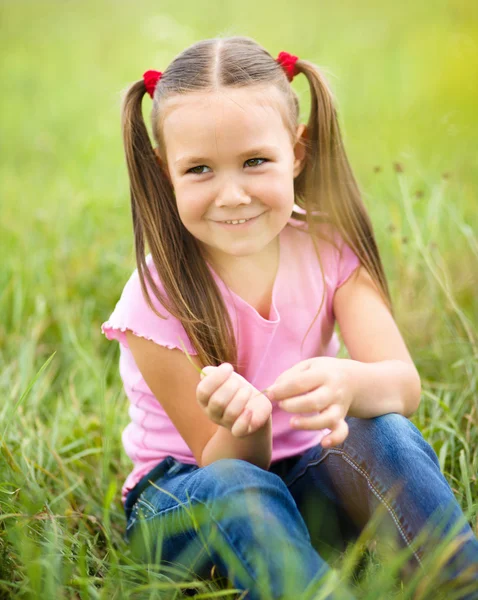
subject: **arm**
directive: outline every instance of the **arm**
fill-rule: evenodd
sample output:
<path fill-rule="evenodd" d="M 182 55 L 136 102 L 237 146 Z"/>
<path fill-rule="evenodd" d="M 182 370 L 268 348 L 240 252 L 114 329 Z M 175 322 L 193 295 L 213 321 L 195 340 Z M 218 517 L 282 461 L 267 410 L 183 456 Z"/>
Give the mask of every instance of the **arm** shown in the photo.
<path fill-rule="evenodd" d="M 392 412 L 410 416 L 419 405 L 421 389 L 420 378 L 394 320 L 367 272 L 361 267 L 336 291 L 333 302 L 333 308 L 351 359 L 341 359 L 329 357 L 316 357 L 302 361 L 281 374 L 274 384 L 268 388 L 268 397 L 273 402 L 278 402 L 281 409 L 296 415 L 291 420 L 291 427 L 299 429 L 319 430 L 327 428 L 331 430 L 321 441 L 321 446 L 328 447 L 342 443 L 348 435 L 347 415 L 365 418 L 370 418 Z"/>
<path fill-rule="evenodd" d="M 354 382 L 355 395 L 348 412 L 349 416 L 364 418 L 370 418 L 384 414 L 394 412 L 410 417 L 418 407 L 420 401 L 421 385 L 419 376 L 414 366 L 400 360 L 387 360 L 379 362 L 369 363 L 345 359 L 348 372 L 350 377 Z"/>
<path fill-rule="evenodd" d="M 258 430 L 258 431 L 243 438 L 234 437 L 227 428 L 220 426 L 209 440 L 203 450 L 200 466 L 205 466 L 217 460 L 224 458 L 238 458 L 247 461 L 268 471 L 271 462 L 272 450 L 272 433 L 271 416 L 265 426 Z"/>
<path fill-rule="evenodd" d="M 408 417 L 417 409 L 420 402 L 421 384 L 419 375 L 396 324 L 367 271 L 361 266 L 334 294 L 333 309 L 345 344 L 352 360 L 344 359 L 344 365 L 353 384 L 353 398 L 348 415 L 357 417 L 368 418 L 392 412 L 396 412 Z"/>
<path fill-rule="evenodd" d="M 148 386 L 169 417 L 176 428 L 191 450 L 199 466 L 204 466 L 222 458 L 237 458 L 253 463 L 265 469 L 269 467 L 272 449 L 271 420 L 255 433 L 241 438 L 234 437 L 228 429 L 211 421 L 196 400 L 196 390 L 200 380 L 200 375 L 190 364 L 188 358 L 181 350 L 165 348 L 151 341 L 134 335 L 130 330 L 126 334 L 129 347 L 136 363 Z M 190 357 L 198 367 L 202 368 L 197 356 Z"/>

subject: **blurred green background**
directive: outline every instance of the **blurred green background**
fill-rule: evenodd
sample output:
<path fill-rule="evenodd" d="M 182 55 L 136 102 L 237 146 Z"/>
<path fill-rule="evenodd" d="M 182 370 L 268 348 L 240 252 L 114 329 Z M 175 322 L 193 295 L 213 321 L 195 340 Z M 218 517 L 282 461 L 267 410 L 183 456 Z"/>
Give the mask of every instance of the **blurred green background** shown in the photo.
<path fill-rule="evenodd" d="M 118 347 L 102 339 L 99 325 L 109 316 L 134 265 L 128 186 L 120 133 L 121 93 L 148 68 L 163 70 L 179 51 L 201 38 L 241 34 L 255 38 L 275 56 L 283 49 L 322 66 L 336 97 L 345 144 L 372 218 L 395 304 L 396 318 L 423 379 L 423 402 L 413 419 L 436 450 L 446 476 L 476 531 L 478 452 L 478 295 L 477 187 L 478 181 L 478 3 L 473 0 L 378 2 L 328 1 L 199 3 L 190 1 L 0 1 L 0 150 L 0 314 L 0 429 L 4 461 L 0 469 L 0 591 L 50 597 L 75 597 L 77 590 L 101 589 L 104 598 L 127 596 L 127 576 L 118 570 L 128 554 L 121 537 L 124 524 L 118 491 L 131 466 L 121 447 L 120 434 L 129 417 L 117 370 Z M 293 84 L 300 95 L 304 121 L 308 110 L 308 83 L 298 76 Z M 55 356 L 34 381 L 37 372 L 54 351 Z M 144 98 L 145 116 L 149 118 L 150 99 Z M 363 597 L 374 582 L 365 583 Z"/>
<path fill-rule="evenodd" d="M 106 287 L 98 284 L 98 274 L 111 277 L 111 268 L 104 258 L 113 259 L 131 248 L 127 182 L 122 153 L 119 112 L 122 91 L 148 68 L 163 70 L 177 53 L 197 39 L 219 35 L 248 35 L 255 38 L 275 55 L 283 48 L 322 66 L 336 95 L 346 147 L 374 221 L 385 258 L 401 233 L 407 234 L 397 199 L 398 187 L 391 174 L 394 161 L 403 164 L 412 192 L 424 192 L 417 209 L 425 227 L 424 235 L 439 246 L 446 259 L 466 269 L 458 254 L 449 256 L 461 243 L 453 216 L 462 216 L 466 222 L 473 222 L 478 156 L 475 143 L 478 136 L 477 86 L 478 72 L 478 4 L 470 0 L 388 3 L 371 0 L 364 2 L 268 2 L 214 3 L 202 6 L 192 2 L 99 1 L 27 2 L 1 2 L 1 79 L 4 89 L 0 102 L 2 158 L 0 168 L 0 191 L 2 199 L 2 239 L 11 260 L 37 277 L 44 276 L 45 252 L 55 248 L 56 257 L 47 261 L 59 293 L 70 285 L 94 289 L 97 303 Z M 430 193 L 442 184 L 443 174 L 450 175 L 446 193 L 430 213 Z M 308 110 L 308 84 L 299 76 L 293 84 L 302 97 L 304 119 Z M 438 233 L 436 222 L 442 216 L 445 230 Z M 387 232 L 388 225 L 395 225 L 398 231 Z M 144 99 L 145 112 L 149 114 L 148 98 Z"/>

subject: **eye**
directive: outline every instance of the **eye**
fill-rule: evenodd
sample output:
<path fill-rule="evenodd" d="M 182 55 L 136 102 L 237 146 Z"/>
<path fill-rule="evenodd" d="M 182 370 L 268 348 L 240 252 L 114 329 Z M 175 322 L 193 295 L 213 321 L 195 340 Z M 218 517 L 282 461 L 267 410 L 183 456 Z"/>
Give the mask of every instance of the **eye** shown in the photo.
<path fill-rule="evenodd" d="M 262 161 L 262 163 L 253 165 L 250 166 L 260 166 L 266 162 L 268 162 L 268 159 L 260 158 L 252 158 L 254 159 L 249 159 L 245 162 L 248 163 L 249 163 L 252 161 Z"/>
<path fill-rule="evenodd" d="M 188 170 L 187 173 L 198 174 L 202 174 L 205 172 L 203 171 L 196 171 L 196 169 L 198 169 L 209 168 L 205 166 L 207 165 L 199 165 Z"/>
<path fill-rule="evenodd" d="M 205 165 L 199 165 L 194 167 L 187 170 L 186 173 L 196 174 L 198 175 L 205 174 L 205 171 L 201 169 L 205 169 L 210 168 Z M 266 162 L 269 162 L 269 160 L 264 158 L 251 158 L 253 159 L 249 159 L 244 163 L 247 164 L 252 162 L 256 162 L 256 164 L 248 165 L 252 167 L 256 167 L 260 166 Z M 257 161 L 263 161 L 258 164 L 257 165 Z"/>

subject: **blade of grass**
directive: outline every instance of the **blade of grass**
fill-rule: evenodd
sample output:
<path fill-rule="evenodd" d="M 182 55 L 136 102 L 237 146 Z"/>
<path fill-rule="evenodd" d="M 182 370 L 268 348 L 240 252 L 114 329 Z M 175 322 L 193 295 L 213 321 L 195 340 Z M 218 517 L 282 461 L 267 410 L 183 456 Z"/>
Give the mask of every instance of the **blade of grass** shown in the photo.
<path fill-rule="evenodd" d="M 43 373 L 47 368 L 53 359 L 56 354 L 55 350 L 47 360 L 46 360 L 33 378 L 28 385 L 26 389 L 17 401 L 14 406 L 10 414 L 7 418 L 2 438 L 5 439 L 6 433 L 15 413 L 20 405 L 25 399 L 28 395 L 34 385 Z"/>

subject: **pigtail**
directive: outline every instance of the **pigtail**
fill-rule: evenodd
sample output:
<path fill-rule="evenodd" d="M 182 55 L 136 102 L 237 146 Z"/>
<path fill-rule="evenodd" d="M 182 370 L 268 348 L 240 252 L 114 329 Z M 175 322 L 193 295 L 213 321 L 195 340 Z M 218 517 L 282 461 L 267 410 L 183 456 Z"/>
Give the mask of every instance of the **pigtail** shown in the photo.
<path fill-rule="evenodd" d="M 122 125 L 124 148 L 130 183 L 131 206 L 135 246 L 136 260 L 142 288 L 150 306 L 154 310 L 145 285 L 145 279 L 149 286 L 165 306 L 166 299 L 162 297 L 146 265 L 145 252 L 145 238 L 154 239 L 156 233 L 155 228 L 150 225 L 156 223 L 160 226 L 161 220 L 159 216 L 159 203 L 148 200 L 156 197 L 160 194 L 166 197 L 171 196 L 165 176 L 161 174 L 149 137 L 142 114 L 142 100 L 146 90 L 143 80 L 131 86 L 126 95 L 123 103 L 122 118 Z M 166 317 L 157 313 L 162 319 Z"/>
<path fill-rule="evenodd" d="M 385 274 L 369 216 L 361 198 L 360 192 L 345 152 L 332 93 L 324 76 L 314 64 L 300 59 L 296 64 L 298 71 L 304 74 L 309 82 L 311 97 L 311 106 L 307 129 L 307 158 L 305 167 L 295 181 L 296 203 L 306 210 L 306 218 L 310 231 L 315 230 L 317 222 L 317 214 L 325 215 L 325 220 L 329 221 L 360 259 L 362 264 L 374 280 L 384 300 L 393 315 L 393 308 Z M 324 222 L 324 216 L 320 216 L 320 221 Z"/>
<path fill-rule="evenodd" d="M 122 106 L 122 125 L 125 154 L 130 183 L 131 206 L 135 244 L 136 261 L 142 289 L 148 304 L 155 314 L 164 319 L 169 318 L 159 313 L 154 306 L 150 294 L 154 295 L 160 303 L 171 315 L 180 320 L 203 365 L 216 365 L 227 361 L 236 366 L 236 345 L 231 339 L 232 326 L 221 295 L 209 270 L 196 240 L 184 227 L 178 214 L 173 188 L 168 177 L 159 164 L 151 143 L 142 113 L 142 100 L 146 91 L 144 80 L 132 84 L 127 92 Z M 155 268 L 167 294 L 162 295 L 147 265 L 145 253 L 146 244 L 149 247 Z"/>

